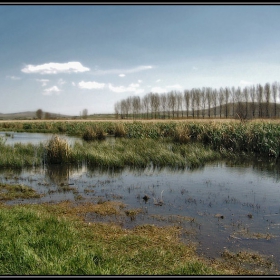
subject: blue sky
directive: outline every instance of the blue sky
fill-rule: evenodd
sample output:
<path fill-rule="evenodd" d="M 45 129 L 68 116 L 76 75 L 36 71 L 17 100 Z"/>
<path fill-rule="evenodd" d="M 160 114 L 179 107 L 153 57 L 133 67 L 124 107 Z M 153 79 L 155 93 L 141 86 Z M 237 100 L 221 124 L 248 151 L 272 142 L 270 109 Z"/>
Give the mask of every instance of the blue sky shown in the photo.
<path fill-rule="evenodd" d="M 88 109 L 88 114 L 105 113 L 114 113 L 115 103 L 129 96 L 143 96 L 150 92 L 164 93 L 173 90 L 182 91 L 186 89 L 208 87 L 217 88 L 229 86 L 244 86 L 252 84 L 280 81 L 280 5 L 110 5 L 2 5 L 0 7 L 0 113 L 13 113 L 41 109 L 46 112 L 74 115 L 79 115 L 83 109 Z"/>

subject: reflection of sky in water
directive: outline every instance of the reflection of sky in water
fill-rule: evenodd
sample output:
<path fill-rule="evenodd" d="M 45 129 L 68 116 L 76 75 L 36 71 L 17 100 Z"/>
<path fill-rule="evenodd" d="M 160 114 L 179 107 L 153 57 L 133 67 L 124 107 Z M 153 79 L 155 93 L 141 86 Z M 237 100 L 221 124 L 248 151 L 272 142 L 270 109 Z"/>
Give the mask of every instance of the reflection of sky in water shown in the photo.
<path fill-rule="evenodd" d="M 51 139 L 54 134 L 48 133 L 36 133 L 16 132 L 12 132 L 4 131 L 6 132 L 1 131 L 0 133 L 0 137 L 4 139 L 6 144 L 12 145 L 16 143 L 20 143 L 25 144 L 29 143 L 34 144 L 39 144 L 40 142 L 44 143 Z M 60 137 L 66 139 L 70 145 L 74 144 L 75 141 L 81 141 L 81 138 L 70 136 L 61 135 Z"/>

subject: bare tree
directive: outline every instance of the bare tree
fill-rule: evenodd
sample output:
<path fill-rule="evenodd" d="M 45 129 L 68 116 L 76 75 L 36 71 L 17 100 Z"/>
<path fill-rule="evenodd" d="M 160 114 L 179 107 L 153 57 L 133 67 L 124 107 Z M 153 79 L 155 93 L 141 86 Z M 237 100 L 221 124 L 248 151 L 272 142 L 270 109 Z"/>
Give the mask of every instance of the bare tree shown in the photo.
<path fill-rule="evenodd" d="M 201 91 L 198 87 L 195 91 L 195 102 L 197 113 L 197 118 L 199 118 L 199 112 L 201 105 Z"/>
<path fill-rule="evenodd" d="M 88 115 L 88 110 L 87 109 L 83 109 L 82 113 L 82 117 L 83 119 L 87 119 Z"/>
<path fill-rule="evenodd" d="M 156 119 L 158 115 L 160 106 L 160 101 L 159 94 L 157 93 L 150 93 L 150 100 L 152 112 L 154 114 L 154 118 Z"/>
<path fill-rule="evenodd" d="M 274 116 L 276 119 L 277 113 L 277 95 L 278 87 L 278 83 L 275 81 L 272 85 L 272 92 L 274 104 Z"/>
<path fill-rule="evenodd" d="M 214 116 L 216 119 L 217 111 L 217 104 L 218 96 L 218 92 L 215 88 L 212 92 L 212 100 L 214 108 Z"/>
<path fill-rule="evenodd" d="M 190 97 L 190 92 L 189 90 L 185 90 L 184 93 L 184 97 L 186 112 L 186 116 L 188 119 L 190 105 L 190 101 L 191 95 Z"/>
<path fill-rule="evenodd" d="M 150 103 L 149 99 L 150 99 L 148 94 L 146 94 L 143 99 L 142 103 L 143 111 L 146 112 L 146 117 L 148 120 L 149 116 Z"/>
<path fill-rule="evenodd" d="M 115 103 L 114 108 L 115 114 L 115 118 L 118 119 L 119 119 L 119 115 L 121 110 L 121 107 L 120 102 L 116 102 L 118 103 Z"/>
<path fill-rule="evenodd" d="M 219 91 L 218 96 L 220 111 L 220 119 L 222 116 L 222 108 L 225 97 L 224 93 L 224 89 L 221 87 Z"/>
<path fill-rule="evenodd" d="M 179 118 L 180 110 L 182 113 L 182 105 L 183 97 L 181 92 L 177 91 L 175 91 L 176 104 L 176 108 L 177 118 Z"/>
<path fill-rule="evenodd" d="M 205 117 L 206 103 L 207 97 L 206 93 L 206 89 L 204 86 L 201 91 L 201 95 L 202 111 L 202 115 L 203 119 Z"/>
<path fill-rule="evenodd" d="M 122 119 L 126 117 L 128 114 L 128 109 L 126 100 L 122 100 L 121 103 L 121 117 Z"/>
<path fill-rule="evenodd" d="M 174 91 L 172 91 L 167 94 L 167 95 L 169 110 L 173 111 L 172 112 L 172 116 L 173 120 L 175 117 L 175 113 L 176 99 Z"/>
<path fill-rule="evenodd" d="M 140 108 L 141 108 L 140 101 L 140 97 L 138 96 L 133 96 L 132 98 L 133 118 L 133 119 L 137 118 L 137 115 L 139 118 Z"/>
<path fill-rule="evenodd" d="M 256 90 L 255 86 L 251 86 L 250 89 L 251 106 L 252 110 L 252 117 L 255 118 L 255 113 L 256 107 L 255 109 L 256 94 Z"/>
<path fill-rule="evenodd" d="M 232 87 L 231 92 L 232 107 L 232 116 L 234 119 L 235 115 L 235 107 L 236 103 L 235 105 L 236 99 L 236 94 L 235 87 Z"/>
<path fill-rule="evenodd" d="M 207 86 L 206 93 L 208 108 L 208 116 L 210 119 L 211 114 L 211 110 L 212 98 L 212 90 L 209 86 L 208 88 Z"/>
<path fill-rule="evenodd" d="M 160 97 L 160 104 L 161 110 L 163 114 L 163 117 L 165 120 L 166 116 L 167 100 L 167 96 L 164 92 L 164 94 L 161 94 Z"/>
<path fill-rule="evenodd" d="M 270 84 L 268 83 L 266 83 L 264 87 L 264 93 L 266 105 L 265 107 L 266 109 L 266 116 L 268 119 L 269 115 L 270 99 L 271 93 Z"/>
<path fill-rule="evenodd" d="M 237 111 L 236 113 L 239 118 L 243 119 L 244 115 L 242 104 L 242 92 L 240 87 L 238 87 L 235 92 L 235 94 L 237 105 Z"/>
<path fill-rule="evenodd" d="M 248 118 L 248 111 L 249 95 L 249 91 L 248 87 L 245 87 L 243 90 L 243 94 L 245 101 L 245 114 L 244 118 Z"/>
<path fill-rule="evenodd" d="M 192 116 L 194 118 L 195 105 L 196 97 L 196 90 L 197 89 L 193 88 L 190 93 L 191 93 L 191 102 Z"/>
<path fill-rule="evenodd" d="M 257 87 L 257 96 L 259 109 L 259 113 L 258 114 L 259 118 L 262 118 L 263 116 L 262 104 L 263 100 L 263 88 L 261 84 L 258 84 Z"/>
<path fill-rule="evenodd" d="M 224 91 L 225 101 L 225 117 L 228 118 L 228 106 L 230 94 L 230 88 L 226 87 Z"/>
<path fill-rule="evenodd" d="M 42 119 L 43 117 L 43 113 L 42 109 L 38 109 L 36 112 L 36 116 L 38 119 Z"/>

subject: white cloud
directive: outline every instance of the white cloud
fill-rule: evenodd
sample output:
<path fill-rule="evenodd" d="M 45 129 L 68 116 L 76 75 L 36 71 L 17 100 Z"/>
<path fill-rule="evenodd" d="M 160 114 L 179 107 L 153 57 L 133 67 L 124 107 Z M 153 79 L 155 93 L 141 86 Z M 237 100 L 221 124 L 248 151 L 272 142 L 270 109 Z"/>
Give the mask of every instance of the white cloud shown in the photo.
<path fill-rule="evenodd" d="M 138 83 L 142 83 L 142 80 L 138 80 Z"/>
<path fill-rule="evenodd" d="M 159 79 L 155 81 L 157 82 L 157 83 L 161 81 L 161 79 Z"/>
<path fill-rule="evenodd" d="M 42 83 L 42 87 L 46 86 L 49 81 L 48 79 L 37 79 L 35 80 Z"/>
<path fill-rule="evenodd" d="M 127 92 L 128 91 L 126 87 L 122 86 L 114 87 L 113 85 L 109 84 L 109 89 L 113 91 L 114 92 L 120 93 L 125 92 Z"/>
<path fill-rule="evenodd" d="M 247 86 L 252 84 L 253 83 L 248 81 L 242 80 L 241 79 L 240 84 L 243 86 Z"/>
<path fill-rule="evenodd" d="M 119 74 L 119 77 L 125 77 L 127 75 L 123 74 Z"/>
<path fill-rule="evenodd" d="M 154 67 L 152 66 L 136 66 L 138 67 L 127 69 L 117 69 L 101 70 L 97 70 L 93 73 L 98 74 L 114 74 L 122 73 L 121 75 L 138 72 L 151 69 Z"/>
<path fill-rule="evenodd" d="M 72 85 L 75 86 L 76 86 L 75 82 L 72 82 Z"/>
<path fill-rule="evenodd" d="M 139 85 L 140 84 L 132 84 L 134 83 L 130 84 L 128 87 L 120 86 L 114 86 L 111 84 L 108 85 L 110 90 L 117 93 L 130 92 L 138 93 L 142 93 L 143 91 L 142 89 L 138 89 Z"/>
<path fill-rule="evenodd" d="M 12 76 L 6 76 L 7 79 L 16 80 L 20 80 L 21 78 L 20 77 Z"/>
<path fill-rule="evenodd" d="M 85 67 L 79 62 L 56 63 L 55 63 L 50 62 L 52 63 L 48 63 L 39 65 L 32 65 L 30 64 L 24 67 L 21 71 L 25 73 L 31 73 L 48 74 L 67 73 L 75 73 L 89 71 L 90 69 L 86 67 Z"/>
<path fill-rule="evenodd" d="M 103 83 L 99 83 L 94 81 L 92 82 L 86 82 L 83 81 L 79 82 L 79 87 L 83 89 L 100 89 L 104 88 L 105 84 Z"/>
<path fill-rule="evenodd" d="M 54 93 L 59 94 L 60 90 L 61 91 L 57 86 L 53 86 L 53 87 L 46 89 L 45 89 L 43 94 L 46 95 L 52 95 Z"/>

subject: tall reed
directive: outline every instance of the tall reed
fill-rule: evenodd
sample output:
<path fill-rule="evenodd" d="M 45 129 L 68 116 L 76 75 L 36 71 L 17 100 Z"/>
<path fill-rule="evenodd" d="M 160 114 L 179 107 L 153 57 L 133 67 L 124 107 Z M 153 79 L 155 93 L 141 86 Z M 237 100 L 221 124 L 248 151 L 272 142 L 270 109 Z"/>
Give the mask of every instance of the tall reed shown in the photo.
<path fill-rule="evenodd" d="M 70 157 L 71 149 L 67 141 L 67 140 L 64 139 L 56 135 L 54 135 L 48 142 L 46 145 L 46 159 L 47 163 L 55 164 L 66 163 L 68 162 Z"/>

